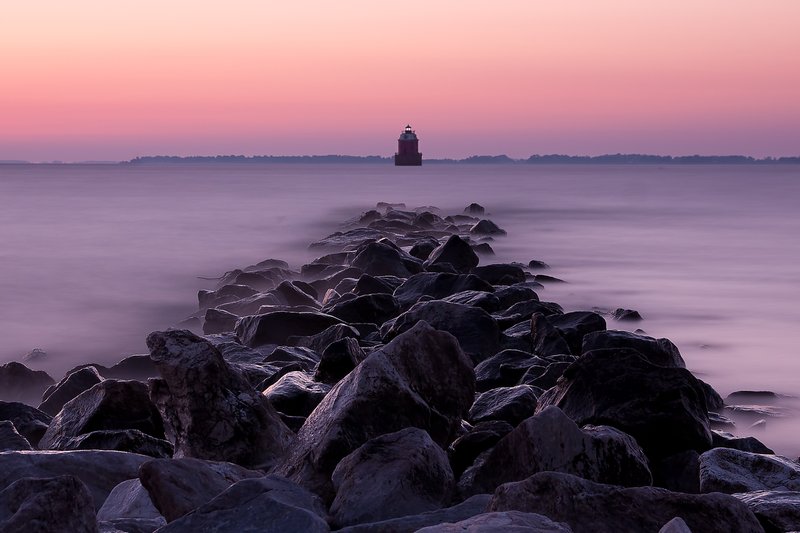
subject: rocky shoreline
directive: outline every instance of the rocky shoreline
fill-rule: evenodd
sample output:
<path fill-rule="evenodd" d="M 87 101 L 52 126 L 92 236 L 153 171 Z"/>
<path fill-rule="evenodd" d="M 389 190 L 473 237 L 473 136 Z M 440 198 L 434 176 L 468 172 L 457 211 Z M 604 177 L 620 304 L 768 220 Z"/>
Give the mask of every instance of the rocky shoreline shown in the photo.
<path fill-rule="evenodd" d="M 635 310 L 565 312 L 558 303 L 539 300 L 545 284 L 563 281 L 546 273 L 543 261 L 491 265 L 492 241 L 505 235 L 477 203 L 450 217 L 435 208 L 382 203 L 311 246 L 321 257 L 295 270 L 276 258 L 223 274 L 214 290 L 199 291 L 199 311 L 179 328 L 149 334 L 149 355 L 132 355 L 112 367 L 84 364 L 58 382 L 17 362 L 0 367 L 0 511 L 0 531 L 79 532 L 302 531 L 393 532 L 520 531 L 541 532 L 767 532 L 800 530 L 800 464 L 775 454 L 755 437 L 728 434 L 742 419 L 761 424 L 774 393 L 740 391 L 725 399 L 687 370 L 678 348 L 668 340 L 609 328 L 609 324 L 642 320 Z"/>

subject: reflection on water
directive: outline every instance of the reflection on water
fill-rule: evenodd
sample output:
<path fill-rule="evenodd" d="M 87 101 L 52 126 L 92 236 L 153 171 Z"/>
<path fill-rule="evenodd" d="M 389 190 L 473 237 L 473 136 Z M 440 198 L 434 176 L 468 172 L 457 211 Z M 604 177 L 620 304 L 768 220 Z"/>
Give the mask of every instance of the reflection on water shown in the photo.
<path fill-rule="evenodd" d="M 198 279 L 271 257 L 284 258 L 296 267 L 313 257 L 306 244 L 333 231 L 337 222 L 384 200 L 459 210 L 471 202 L 482 203 L 510 236 L 494 243 L 496 261 L 540 259 L 552 264 L 552 273 L 570 282 L 546 287 L 540 295 L 574 309 L 627 307 L 639 310 L 646 320 L 638 325 L 651 335 L 670 337 L 679 347 L 691 369 L 725 395 L 737 389 L 765 389 L 800 395 L 800 362 L 795 325 L 800 322 L 797 233 L 800 228 L 800 181 L 797 166 L 428 166 L 409 168 L 374 165 L 274 165 L 236 167 L 0 166 L 0 333 L 3 339 L 0 360 L 18 359 L 36 346 L 49 352 L 48 370 L 55 374 L 84 361 L 111 363 L 130 353 L 143 351 L 146 332 L 174 324 L 196 308 L 196 291 L 207 283 Z M 798 455 L 800 446 L 791 441 L 799 426 L 794 417 L 768 421 L 763 439 L 782 452 Z"/>

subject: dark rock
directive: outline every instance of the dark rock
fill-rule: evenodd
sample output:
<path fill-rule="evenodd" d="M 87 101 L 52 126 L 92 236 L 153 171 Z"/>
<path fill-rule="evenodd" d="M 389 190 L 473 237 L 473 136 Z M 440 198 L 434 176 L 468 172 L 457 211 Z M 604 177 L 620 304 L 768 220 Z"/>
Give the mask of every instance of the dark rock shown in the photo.
<path fill-rule="evenodd" d="M 368 228 L 356 228 L 343 232 L 336 232 L 318 241 L 314 242 L 309 245 L 309 249 L 322 248 L 344 250 L 346 249 L 351 250 L 365 243 L 385 237 L 386 233 L 379 230 Z"/>
<path fill-rule="evenodd" d="M 152 332 L 147 338 L 147 344 L 151 352 L 151 357 L 162 375 L 163 380 L 151 380 L 151 397 L 161 411 L 175 443 L 175 457 L 192 457 L 214 460 L 224 460 L 248 466 L 270 464 L 282 457 L 294 441 L 293 433 L 284 425 L 266 398 L 252 388 L 245 378 L 226 363 L 217 349 L 207 341 L 187 331 Z"/>
<path fill-rule="evenodd" d="M 52 420 L 51 416 L 35 408 L 25 404 L 17 402 L 8 402 L 0 401 L 0 421 L 5 420 L 11 421 L 14 425 L 16 429 L 32 446 L 36 447 L 47 430 L 48 426 Z"/>
<path fill-rule="evenodd" d="M 240 285 L 231 284 L 225 285 L 214 291 L 202 290 L 198 292 L 199 309 L 205 309 L 215 307 L 219 305 L 231 302 L 258 294 L 257 290 L 246 285 Z"/>
<path fill-rule="evenodd" d="M 445 301 L 480 308 L 490 313 L 494 312 L 500 309 L 499 301 L 495 295 L 489 292 L 469 290 L 460 292 L 446 297 L 441 300 Z"/>
<path fill-rule="evenodd" d="M 307 417 L 322 400 L 329 391 L 331 386 L 315 381 L 304 372 L 290 372 L 282 376 L 279 380 L 264 391 L 264 395 L 276 410 L 287 415 Z"/>
<path fill-rule="evenodd" d="M 675 517 L 664 525 L 659 531 L 658 533 L 692 533 L 692 532 L 683 520 L 683 519 L 679 517 Z"/>
<path fill-rule="evenodd" d="M 533 513 L 525 513 L 516 511 L 483 513 L 456 523 L 442 523 L 420 529 L 415 533 L 460 533 L 464 532 L 479 533 L 504 532 L 527 533 L 572 533 L 572 529 L 567 524 L 554 522 L 545 516 Z"/>
<path fill-rule="evenodd" d="M 699 454 L 693 450 L 687 450 L 655 462 L 651 463 L 651 469 L 654 479 L 654 485 L 676 492 L 681 492 L 695 494 L 700 493 L 699 476 Z"/>
<path fill-rule="evenodd" d="M 255 272 L 241 272 L 234 277 L 231 284 L 242 285 L 252 288 L 259 291 L 264 291 L 272 289 L 275 285 L 275 282 L 259 273 Z"/>
<path fill-rule="evenodd" d="M 328 533 L 330 530 L 324 519 L 324 508 L 318 498 L 292 483 L 277 476 L 270 476 L 239 481 L 210 501 L 190 513 L 160 529 L 158 533 L 188 533 L 212 531 L 275 533 L 297 532 L 310 533 Z"/>
<path fill-rule="evenodd" d="M 287 341 L 300 347 L 307 347 L 316 354 L 324 351 L 331 344 L 345 338 L 357 338 L 361 335 L 357 329 L 344 323 L 340 323 L 334 325 L 315 335 L 307 337 L 292 337 Z"/>
<path fill-rule="evenodd" d="M 11 421 L 0 421 L 0 452 L 7 451 L 32 450 L 31 445 L 27 439 L 18 433 L 14 425 Z"/>
<path fill-rule="evenodd" d="M 43 393 L 47 388 L 56 382 L 44 371 L 35 371 L 18 362 L 10 362 L 0 366 L 0 400 L 7 401 L 16 401 L 32 405 L 38 405 Z"/>
<path fill-rule="evenodd" d="M 235 331 L 242 344 L 251 347 L 255 347 L 267 344 L 285 344 L 291 336 L 311 336 L 321 332 L 333 325 L 341 323 L 339 319 L 329 315 L 321 313 L 278 311 L 264 314 L 244 317 L 236 324 Z"/>
<path fill-rule="evenodd" d="M 512 386 L 518 383 L 527 370 L 533 366 L 540 365 L 546 365 L 547 361 L 527 352 L 519 350 L 508 349 L 502 351 L 478 364 L 475 368 L 476 384 L 476 389 L 481 392 L 501 386 Z"/>
<path fill-rule="evenodd" d="M 471 245 L 474 252 L 479 255 L 488 255 L 486 256 L 496 255 L 489 243 L 484 242 L 477 244 Z"/>
<path fill-rule="evenodd" d="M 580 311 L 563 313 L 548 316 L 547 319 L 554 328 L 558 331 L 569 346 L 569 353 L 577 356 L 582 353 L 582 345 L 584 337 L 588 334 L 605 331 L 606 327 L 605 319 L 597 313 Z"/>
<path fill-rule="evenodd" d="M 652 480 L 647 459 L 639 446 L 632 437 L 608 426 L 587 426 L 582 430 L 559 409 L 551 407 L 524 421 L 495 445 L 485 457 L 464 473 L 459 483 L 459 487 L 465 495 L 492 491 L 503 483 L 521 480 L 538 472 L 549 471 L 563 472 L 599 482 L 625 486 L 649 485 Z"/>
<path fill-rule="evenodd" d="M 514 429 L 512 425 L 502 420 L 492 420 L 478 423 L 451 443 L 448 449 L 451 467 L 456 478 L 460 477 L 464 470 L 471 466 L 479 455 L 492 447 L 502 438 Z"/>
<path fill-rule="evenodd" d="M 536 300 L 529 300 L 527 301 L 519 302 L 513 305 L 501 313 L 497 313 L 492 315 L 498 322 L 503 329 L 519 323 L 521 321 L 530 319 L 534 314 L 539 313 L 547 316 L 564 313 L 561 306 L 552 302 L 543 302 Z"/>
<path fill-rule="evenodd" d="M 497 226 L 495 223 L 490 220 L 486 219 L 482 219 L 477 223 L 470 228 L 469 233 L 475 235 L 506 235 L 506 231 Z"/>
<path fill-rule="evenodd" d="M 405 278 L 422 271 L 422 261 L 387 242 L 373 242 L 361 247 L 351 262 L 352 266 L 359 268 L 365 273 L 375 276 L 388 275 L 396 276 Z"/>
<path fill-rule="evenodd" d="M 720 492 L 724 493 L 747 492 L 763 490 L 781 490 L 800 491 L 800 465 L 782 456 L 757 454 L 726 448 L 715 448 L 700 455 L 700 492 Z"/>
<path fill-rule="evenodd" d="M 276 366 L 284 367 L 289 364 L 296 363 L 300 365 L 300 368 L 293 368 L 289 371 L 298 369 L 307 370 L 315 367 L 321 358 L 318 353 L 310 348 L 299 346 L 294 347 L 286 346 L 278 346 L 263 359 L 263 363 L 278 365 Z M 281 376 L 274 376 L 273 383 Z"/>
<path fill-rule="evenodd" d="M 542 274 L 536 274 L 533 279 L 537 282 L 542 284 L 565 283 L 565 280 L 553 276 Z"/>
<path fill-rule="evenodd" d="M 390 294 L 367 294 L 345 302 L 337 304 L 324 310 L 329 314 L 342 320 L 349 323 L 374 323 L 379 325 L 392 318 L 396 317 L 400 312 L 400 305 L 396 298 Z"/>
<path fill-rule="evenodd" d="M 751 391 L 743 390 L 741 391 L 735 391 L 727 396 L 724 401 L 725 404 L 751 404 L 772 405 L 783 396 L 771 391 Z"/>
<path fill-rule="evenodd" d="M 556 385 L 557 381 L 573 361 L 568 362 L 555 362 L 548 364 L 545 368 L 533 366 L 529 368 L 520 380 L 520 384 L 525 384 L 533 386 L 543 390 L 547 390 Z"/>
<path fill-rule="evenodd" d="M 584 337 L 581 353 L 585 353 L 593 350 L 629 348 L 638 351 L 648 362 L 659 366 L 677 368 L 686 368 L 685 363 L 677 347 L 670 341 L 664 338 L 658 339 L 625 331 L 607 330 L 588 334 Z"/>
<path fill-rule="evenodd" d="M 538 260 L 533 260 L 529 261 L 528 266 L 531 269 L 547 269 L 551 267 L 546 263 L 542 261 Z"/>
<path fill-rule="evenodd" d="M 385 341 L 390 340 L 396 336 L 410 329 L 420 321 L 425 321 L 436 329 L 446 331 L 456 337 L 462 349 L 476 361 L 481 361 L 497 353 L 499 346 L 499 330 L 496 322 L 490 315 L 481 309 L 473 307 L 441 301 L 430 301 L 416 304 L 407 311 L 399 316 L 384 336 Z"/>
<path fill-rule="evenodd" d="M 736 437 L 733 435 L 717 431 L 712 431 L 712 446 L 715 448 L 720 447 L 761 454 L 774 454 L 774 451 L 769 448 L 753 436 L 743 437 Z"/>
<path fill-rule="evenodd" d="M 508 264 L 489 264 L 491 265 L 480 266 L 473 268 L 471 273 L 493 285 L 511 285 L 525 281 L 525 273 L 518 265 Z"/>
<path fill-rule="evenodd" d="M 560 354 L 567 354 L 571 353 L 569 345 L 564 337 L 558 329 L 541 313 L 536 312 L 531 316 L 531 335 L 533 352 L 538 355 L 543 357 Z"/>
<path fill-rule="evenodd" d="M 534 415 L 537 403 L 537 389 L 528 385 L 518 385 L 511 387 L 501 387 L 492 389 L 478 395 L 469 412 L 469 420 L 474 423 L 491 420 L 503 420 L 514 426 Z"/>
<path fill-rule="evenodd" d="M 506 309 L 517 303 L 531 300 L 538 301 L 539 299 L 537 293 L 529 287 L 517 285 L 499 287 L 493 294 L 498 298 L 500 305 L 500 309 Z"/>
<path fill-rule="evenodd" d="M 755 515 L 767 531 L 800 531 L 800 492 L 779 490 L 777 491 L 756 491 L 733 495 L 745 504 Z"/>
<path fill-rule="evenodd" d="M 556 472 L 541 472 L 523 481 L 502 485 L 495 493 L 488 507 L 488 511 L 501 511 L 514 510 L 544 514 L 553 520 L 566 522 L 575 533 L 655 532 L 675 517 L 680 516 L 693 531 L 705 533 L 763 533 L 763 529 L 753 514 L 743 503 L 728 495 L 718 494 L 694 495 L 670 492 L 665 489 L 650 487 L 621 488 L 616 486 L 601 484 L 568 474 Z"/>
<path fill-rule="evenodd" d="M 621 321 L 640 321 L 644 319 L 639 312 L 634 310 L 619 308 L 613 312 L 613 316 L 616 320 Z"/>
<path fill-rule="evenodd" d="M 514 325 L 502 331 L 500 338 L 500 346 L 504 349 L 513 349 L 528 352 L 533 352 L 533 345 L 531 333 L 531 321 L 527 320 Z"/>
<path fill-rule="evenodd" d="M 714 390 L 712 386 L 702 380 L 698 380 L 704 390 L 705 394 L 707 407 L 709 411 L 713 411 L 717 412 L 722 410 L 725 404 L 718 392 Z"/>
<path fill-rule="evenodd" d="M 411 426 L 426 430 L 441 447 L 450 442 L 474 398 L 474 377 L 471 363 L 450 334 L 435 330 L 425 323 L 420 323 L 370 355 L 334 387 L 312 413 L 298 433 L 298 443 L 281 472 L 317 493 L 327 497 L 333 496 L 330 476 L 341 458 L 372 438 Z"/>
<path fill-rule="evenodd" d="M 238 316 L 242 316 L 256 314 L 264 306 L 280 306 L 284 308 L 279 299 L 274 293 L 266 293 L 260 292 L 248 297 L 217 306 L 217 309 L 235 314 Z"/>
<path fill-rule="evenodd" d="M 468 215 L 481 216 L 485 214 L 485 208 L 479 204 L 475 203 L 472 203 L 466 207 L 463 212 Z"/>
<path fill-rule="evenodd" d="M 240 480 L 264 476 L 261 472 L 246 469 L 232 463 L 206 461 L 190 458 L 180 459 L 159 459 L 146 462 L 142 464 L 138 474 L 139 480 L 148 493 L 154 505 L 168 522 L 175 520 L 208 502 Z"/>
<path fill-rule="evenodd" d="M 161 523 L 157 527 L 165 525 L 166 521 L 154 505 L 147 491 L 142 485 L 138 478 L 125 481 L 115 487 L 97 512 L 97 521 L 113 521 L 123 519 L 146 519 L 157 520 Z"/>
<path fill-rule="evenodd" d="M 327 290 L 335 287 L 344 280 L 350 278 L 357 280 L 364 272 L 361 268 L 351 267 L 341 269 L 337 273 L 315 280 L 310 283 L 319 294 L 324 294 Z"/>
<path fill-rule="evenodd" d="M 362 274 L 359 278 L 353 290 L 354 293 L 360 296 L 371 294 L 392 294 L 396 286 L 384 279 L 386 277 L 375 277 L 368 274 Z"/>
<path fill-rule="evenodd" d="M 319 382 L 333 385 L 343 378 L 357 366 L 367 356 L 354 338 L 345 338 L 330 344 L 322 354 L 320 361 L 315 370 L 314 379 Z"/>
<path fill-rule="evenodd" d="M 431 237 L 417 242 L 413 245 L 409 252 L 413 256 L 423 261 L 427 259 L 436 247 L 438 247 L 440 243 L 437 239 Z"/>
<path fill-rule="evenodd" d="M 255 270 L 259 270 L 275 268 L 280 269 L 288 270 L 289 266 L 287 262 L 283 260 L 271 258 L 268 258 L 254 265 L 245 268 L 246 271 Z"/>
<path fill-rule="evenodd" d="M 454 486 L 453 474 L 444 451 L 434 443 L 425 431 L 417 428 L 407 428 L 371 439 L 341 460 L 332 474 L 332 480 L 336 495 L 330 509 L 332 522 L 339 527 L 363 523 L 373 522 L 431 511 L 443 507 L 450 499 Z"/>
<path fill-rule="evenodd" d="M 61 448 L 67 450 L 113 450 L 133 453 L 158 458 L 171 458 L 174 451 L 173 445 L 168 441 L 151 436 L 135 429 L 126 429 L 124 430 L 101 430 L 79 435 L 66 441 Z"/>
<path fill-rule="evenodd" d="M 431 266 L 442 263 L 449 263 L 459 272 L 466 273 L 478 265 L 479 259 L 468 243 L 456 235 L 452 235 L 447 241 L 433 250 L 424 264 L 426 271 Z"/>
<path fill-rule="evenodd" d="M 394 295 L 403 309 L 407 309 L 418 301 L 422 296 L 430 296 L 436 299 L 444 298 L 461 292 L 470 290 L 486 292 L 494 292 L 494 287 L 476 276 L 459 274 L 427 272 L 415 275 L 409 278 L 394 291 Z"/>
<path fill-rule="evenodd" d="M 687 369 L 657 366 L 649 362 L 636 351 L 628 349 L 592 351 L 585 353 L 568 368 L 556 385 L 539 398 L 539 410 L 555 404 L 580 425 L 589 424 L 604 424 L 614 426 L 635 438 L 651 459 L 659 459 L 691 448 L 699 452 L 709 449 L 711 442 L 704 392 L 697 379 Z"/>
<path fill-rule="evenodd" d="M 240 317 L 238 315 L 219 309 L 211 308 L 206 310 L 204 317 L 203 328 L 203 333 L 207 335 L 234 331 L 235 326 Z"/>
<path fill-rule="evenodd" d="M 66 403 L 103 380 L 96 368 L 90 366 L 76 371 L 69 374 L 57 384 L 49 388 L 45 393 L 43 397 L 43 401 L 39 407 L 40 410 L 52 416 L 56 415 Z"/>
<path fill-rule="evenodd" d="M 283 281 L 271 292 L 277 296 L 283 305 L 294 306 L 320 307 L 314 296 L 308 292 L 318 292 L 313 287 L 301 282 L 301 284 L 291 281 Z M 302 289 L 305 285 L 306 290 Z"/>
<path fill-rule="evenodd" d="M 94 507 L 91 495 L 81 480 L 73 476 L 60 476 L 51 478 L 37 479 L 31 478 L 21 479 L 13 483 L 0 492 L 0 531 L 7 532 L 60 533 L 64 532 L 77 533 L 98 533 Z"/>
<path fill-rule="evenodd" d="M 149 377 L 158 377 L 158 371 L 148 355 L 143 354 L 127 356 L 118 363 L 107 369 L 97 368 L 101 376 L 107 379 L 112 379 L 133 380 L 146 381 Z"/>

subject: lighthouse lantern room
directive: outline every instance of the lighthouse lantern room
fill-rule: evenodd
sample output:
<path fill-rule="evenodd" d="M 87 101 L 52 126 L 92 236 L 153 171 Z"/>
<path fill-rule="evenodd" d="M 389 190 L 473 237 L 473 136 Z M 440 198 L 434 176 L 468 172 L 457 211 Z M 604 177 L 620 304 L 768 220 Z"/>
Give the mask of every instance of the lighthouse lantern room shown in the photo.
<path fill-rule="evenodd" d="M 395 156 L 395 166 L 420 166 L 422 163 L 422 155 L 418 149 L 419 140 L 415 132 L 410 125 L 406 125 L 398 140 L 398 150 Z"/>

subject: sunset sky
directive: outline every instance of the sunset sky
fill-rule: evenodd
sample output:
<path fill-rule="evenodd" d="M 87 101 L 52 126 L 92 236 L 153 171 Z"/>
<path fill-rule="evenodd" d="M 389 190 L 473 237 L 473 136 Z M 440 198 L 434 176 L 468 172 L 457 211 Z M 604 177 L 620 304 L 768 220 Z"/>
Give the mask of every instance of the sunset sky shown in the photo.
<path fill-rule="evenodd" d="M 800 0 L 647 1 L 635 0 L 584 1 L 360 0 L 294 2 L 231 0 L 224 2 L 155 1 L 45 0 L 34 2 L 4 2 L 0 14 L 0 159 L 54 160 L 121 160 L 141 155 L 290 154 L 392 155 L 399 130 L 409 121 L 417 130 L 425 157 L 461 157 L 473 154 L 505 154 L 523 158 L 535 153 L 599 154 L 610 153 L 800 155 Z"/>

